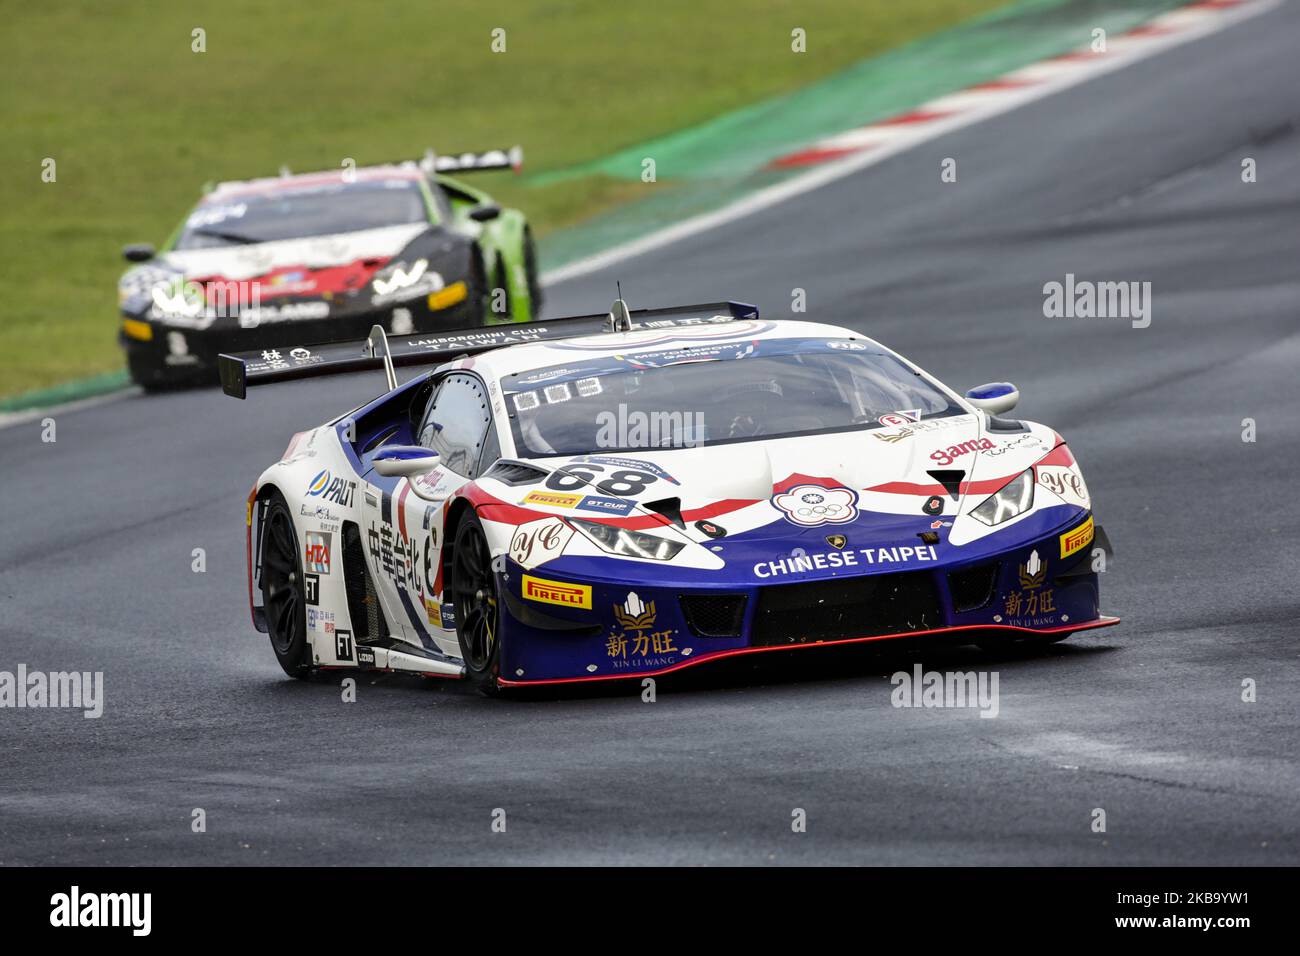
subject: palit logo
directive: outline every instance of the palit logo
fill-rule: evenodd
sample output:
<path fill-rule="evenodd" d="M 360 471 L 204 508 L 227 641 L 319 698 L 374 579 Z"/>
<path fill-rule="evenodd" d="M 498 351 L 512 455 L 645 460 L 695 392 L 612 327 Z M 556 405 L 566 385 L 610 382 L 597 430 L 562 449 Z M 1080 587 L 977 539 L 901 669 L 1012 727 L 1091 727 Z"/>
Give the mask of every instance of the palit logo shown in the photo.
<path fill-rule="evenodd" d="M 1046 564 L 1040 560 L 1037 550 L 1033 550 L 1025 563 L 1019 566 L 1019 579 L 1021 587 L 1027 589 L 1034 589 L 1042 586 L 1044 582 L 1046 573 Z"/>
<path fill-rule="evenodd" d="M 327 468 L 317 474 L 311 481 L 307 490 L 307 495 L 311 497 L 320 497 L 346 507 L 351 507 L 356 486 L 355 481 L 332 477 L 331 473 Z"/>

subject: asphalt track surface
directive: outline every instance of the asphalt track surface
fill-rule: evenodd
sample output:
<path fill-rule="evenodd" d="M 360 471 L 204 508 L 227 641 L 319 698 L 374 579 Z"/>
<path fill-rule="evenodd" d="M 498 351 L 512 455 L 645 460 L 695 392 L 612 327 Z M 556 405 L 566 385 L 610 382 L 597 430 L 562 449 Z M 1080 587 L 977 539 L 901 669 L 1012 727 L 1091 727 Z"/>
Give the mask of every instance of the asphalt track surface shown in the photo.
<path fill-rule="evenodd" d="M 1118 552 L 1103 580 L 1103 604 L 1123 625 L 1039 650 L 905 647 L 857 655 L 813 650 L 718 665 L 660 683 L 657 703 L 641 703 L 637 687 L 492 703 L 456 683 L 392 677 L 362 680 L 357 704 L 342 704 L 337 680 L 287 681 L 246 618 L 242 504 L 250 483 L 298 431 L 375 393 L 376 375 L 291 384 L 236 402 L 211 390 L 124 400 L 59 416 L 56 444 L 41 444 L 36 423 L 5 431 L 0 448 L 4 516 L 0 555 L 0 669 L 104 670 L 107 704 L 100 721 L 65 711 L 0 710 L 0 864 L 247 864 L 518 863 L 1227 864 L 1300 863 L 1300 688 L 1297 639 L 1300 518 L 1292 506 L 1300 445 L 1300 276 L 1300 3 L 1291 5 L 916 149 L 781 206 L 551 290 L 550 314 L 605 308 L 618 278 L 634 306 L 738 296 L 785 315 L 795 287 L 807 290 L 810 316 L 862 328 L 957 387 L 1007 378 L 1022 388 L 1021 414 L 1063 432 L 1085 468 L 1097 511 Z M 1000 674 L 1001 714 L 891 708 L 889 674 L 920 661 L 928 669 L 994 669 Z M 1152 282 L 1153 324 L 1142 331 L 1121 320 L 1043 318 L 1042 284 L 1065 277 Z M 958 159 L 958 183 L 939 183 L 940 159 Z M 1240 160 L 1258 161 L 1258 183 L 1241 183 Z M 792 809 L 807 810 L 807 833 L 791 832 Z M 207 833 L 190 832 L 193 808 L 206 810 Z M 207 573 L 190 570 L 195 547 L 206 548 Z M 1241 702 L 1244 678 L 1257 681 L 1258 702 Z M 489 828 L 496 807 L 508 811 L 505 834 Z M 1245 417 L 1257 420 L 1257 442 L 1240 440 Z M 1092 832 L 1093 808 L 1106 810 L 1107 832 Z"/>

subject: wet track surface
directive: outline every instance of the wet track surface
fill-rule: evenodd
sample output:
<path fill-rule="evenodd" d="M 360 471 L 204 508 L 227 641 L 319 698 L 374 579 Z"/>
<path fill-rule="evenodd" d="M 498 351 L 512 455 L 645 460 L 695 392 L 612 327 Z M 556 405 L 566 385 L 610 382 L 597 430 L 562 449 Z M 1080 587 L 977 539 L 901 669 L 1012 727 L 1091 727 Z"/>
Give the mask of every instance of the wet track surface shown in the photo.
<path fill-rule="evenodd" d="M 1300 7 L 1293 3 L 1210 37 L 933 142 L 788 203 L 549 291 L 549 315 L 605 308 L 619 279 L 633 307 L 737 297 L 783 316 L 795 288 L 806 289 L 810 317 L 863 329 L 957 388 L 1008 378 L 1022 389 L 1021 416 L 1051 424 L 1071 442 L 1117 555 L 1102 582 L 1103 607 L 1124 624 L 1039 650 L 903 647 L 871 653 L 807 652 L 731 662 L 660 682 L 657 704 L 641 703 L 637 687 L 488 703 L 457 683 L 366 676 L 355 704 L 341 704 L 337 677 L 297 684 L 282 677 L 265 639 L 247 624 L 242 502 L 255 475 L 281 453 L 290 437 L 375 393 L 378 374 L 266 388 L 242 404 L 211 390 L 119 401 L 58 416 L 56 444 L 41 444 L 39 424 L 18 425 L 0 435 L 4 535 L 0 539 L 0 670 L 104 670 L 107 704 L 99 721 L 68 711 L 0 710 L 0 863 L 918 863 L 1300 863 L 1299 518 L 1291 504 L 1300 446 Z M 933 670 L 997 670 L 1001 714 L 891 708 L 889 674 L 918 662 Z M 1155 309 L 1147 330 L 1116 319 L 1044 319 L 1041 286 L 1065 277 L 1152 282 Z M 958 183 L 939 182 L 942 158 L 958 159 Z M 1258 161 L 1258 183 L 1241 183 L 1242 158 Z M 808 833 L 791 833 L 791 809 L 807 810 Z M 191 833 L 192 809 L 207 811 L 207 833 Z M 1241 702 L 1243 679 L 1257 680 L 1258 702 Z M 507 810 L 507 833 L 489 829 L 495 807 Z M 1107 833 L 1091 832 L 1093 808 L 1107 811 Z M 207 573 L 192 573 L 193 548 L 206 549 Z M 1256 419 L 1258 441 L 1242 442 L 1242 419 Z"/>

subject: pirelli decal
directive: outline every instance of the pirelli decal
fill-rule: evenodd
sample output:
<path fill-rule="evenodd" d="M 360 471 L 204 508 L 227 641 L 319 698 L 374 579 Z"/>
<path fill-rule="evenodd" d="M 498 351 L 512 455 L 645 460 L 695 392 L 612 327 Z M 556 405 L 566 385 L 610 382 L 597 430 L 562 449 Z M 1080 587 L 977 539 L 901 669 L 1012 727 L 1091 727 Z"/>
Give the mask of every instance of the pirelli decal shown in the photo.
<path fill-rule="evenodd" d="M 573 608 L 592 609 L 592 586 L 557 582 L 524 574 L 522 581 L 522 596 L 529 600 Z"/>
<path fill-rule="evenodd" d="M 582 499 L 584 495 L 542 491 L 534 491 L 527 494 L 523 500 L 523 504 L 537 504 L 560 508 L 574 508 Z"/>
<path fill-rule="evenodd" d="M 1094 526 L 1093 519 L 1090 515 L 1087 520 L 1082 524 L 1060 536 L 1060 551 L 1062 559 L 1077 552 L 1090 543 L 1094 536 Z"/>

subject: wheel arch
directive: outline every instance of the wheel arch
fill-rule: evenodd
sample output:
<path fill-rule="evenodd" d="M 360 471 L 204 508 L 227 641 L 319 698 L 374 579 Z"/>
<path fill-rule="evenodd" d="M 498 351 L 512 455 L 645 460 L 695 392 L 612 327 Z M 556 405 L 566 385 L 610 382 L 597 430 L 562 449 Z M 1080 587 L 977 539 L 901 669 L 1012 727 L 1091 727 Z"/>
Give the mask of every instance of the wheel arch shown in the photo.
<path fill-rule="evenodd" d="M 262 480 L 255 486 L 248 499 L 247 530 L 247 570 L 250 614 L 254 628 L 261 633 L 268 633 L 265 607 L 260 603 L 264 523 L 265 510 L 273 496 L 277 494 L 287 502 L 283 491 L 274 481 Z"/>
<path fill-rule="evenodd" d="M 442 572 L 442 594 L 440 598 L 445 599 L 452 571 L 453 555 L 456 535 L 460 525 L 467 515 L 475 512 L 473 504 L 466 498 L 457 497 L 450 506 L 442 529 L 443 544 L 439 558 Z"/>

